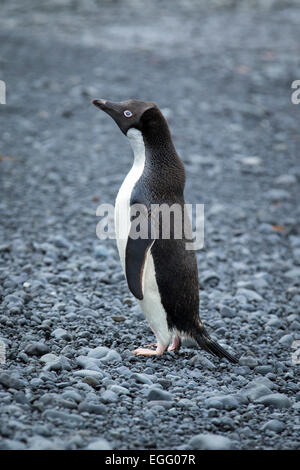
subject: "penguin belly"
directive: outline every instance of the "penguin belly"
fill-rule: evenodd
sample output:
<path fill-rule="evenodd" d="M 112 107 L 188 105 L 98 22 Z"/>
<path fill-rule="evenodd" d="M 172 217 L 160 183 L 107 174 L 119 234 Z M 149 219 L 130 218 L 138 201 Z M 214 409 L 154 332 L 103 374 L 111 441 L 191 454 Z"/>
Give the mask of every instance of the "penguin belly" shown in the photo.
<path fill-rule="evenodd" d="M 151 328 L 159 342 L 166 347 L 170 344 L 171 340 L 172 334 L 168 327 L 167 320 L 167 314 L 162 304 L 157 282 L 156 279 L 155 269 L 153 257 L 150 249 L 147 255 L 143 275 L 143 299 L 139 301 L 142 310 Z"/>

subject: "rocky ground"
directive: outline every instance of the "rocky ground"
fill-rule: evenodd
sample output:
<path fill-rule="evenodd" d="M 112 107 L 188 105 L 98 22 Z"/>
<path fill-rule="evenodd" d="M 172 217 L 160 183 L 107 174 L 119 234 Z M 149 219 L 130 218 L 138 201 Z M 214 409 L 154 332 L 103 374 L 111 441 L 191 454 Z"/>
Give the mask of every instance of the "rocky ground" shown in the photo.
<path fill-rule="evenodd" d="M 295 449 L 300 447 L 300 398 L 296 343 L 300 338 L 299 306 L 300 302 L 299 106 L 291 104 L 291 82 L 300 78 L 299 53 L 299 10 L 292 1 L 245 2 L 212 2 L 208 10 L 201 1 L 51 1 L 44 5 L 34 0 L 1 2 L 0 35 L 1 42 L 0 77 L 7 85 L 7 105 L 0 105 L 1 146 L 0 151 L 0 214 L 0 336 L 6 347 L 6 362 L 0 366 L 0 449 Z M 113 203 L 121 182 L 133 161 L 128 143 L 112 121 L 90 104 L 90 98 L 126 99 L 132 97 L 157 102 L 167 115 L 177 148 L 187 168 L 186 202 L 205 204 L 205 248 L 197 252 L 201 293 L 201 316 L 212 336 L 241 358 L 237 367 L 191 347 L 156 358 L 134 357 L 130 350 L 153 341 L 153 336 L 128 288 L 122 273 L 114 240 L 97 240 L 95 210 L 100 203 Z"/>

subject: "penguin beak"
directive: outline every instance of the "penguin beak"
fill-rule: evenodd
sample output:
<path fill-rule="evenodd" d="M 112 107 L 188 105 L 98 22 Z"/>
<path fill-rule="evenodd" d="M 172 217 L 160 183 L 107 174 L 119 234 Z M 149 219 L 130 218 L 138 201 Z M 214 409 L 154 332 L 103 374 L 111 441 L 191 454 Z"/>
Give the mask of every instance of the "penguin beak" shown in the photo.
<path fill-rule="evenodd" d="M 93 103 L 96 107 L 100 107 L 99 108 L 104 110 L 105 104 L 106 106 L 107 101 L 105 100 L 99 99 L 101 100 L 92 100 L 92 105 Z"/>
<path fill-rule="evenodd" d="M 113 117 L 115 114 L 121 112 L 122 107 L 120 103 L 118 103 L 110 102 L 106 100 L 101 99 L 99 100 L 93 100 L 92 103 L 93 104 L 97 107 L 99 108 Z"/>

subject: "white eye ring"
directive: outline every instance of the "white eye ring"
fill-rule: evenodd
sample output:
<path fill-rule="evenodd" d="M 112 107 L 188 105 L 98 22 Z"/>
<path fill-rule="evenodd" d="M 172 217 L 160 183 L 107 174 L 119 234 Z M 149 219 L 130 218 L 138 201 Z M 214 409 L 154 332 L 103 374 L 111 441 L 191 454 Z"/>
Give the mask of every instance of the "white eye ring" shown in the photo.
<path fill-rule="evenodd" d="M 125 110 L 124 112 L 124 116 L 128 118 L 132 116 L 132 112 L 129 110 Z"/>

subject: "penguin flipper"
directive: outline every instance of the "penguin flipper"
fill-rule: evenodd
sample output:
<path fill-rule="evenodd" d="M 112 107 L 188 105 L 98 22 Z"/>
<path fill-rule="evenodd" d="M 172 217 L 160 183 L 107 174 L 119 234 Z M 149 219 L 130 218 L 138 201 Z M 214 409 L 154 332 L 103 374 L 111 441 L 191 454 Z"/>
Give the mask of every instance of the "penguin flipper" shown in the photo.
<path fill-rule="evenodd" d="M 139 300 L 143 300 L 143 288 L 142 283 L 144 267 L 148 251 L 151 247 L 155 240 L 151 236 L 151 211 L 144 205 L 139 204 L 131 206 L 131 214 L 136 213 L 136 207 L 138 214 L 138 219 L 134 220 L 134 214 L 131 218 L 131 224 L 126 247 L 125 258 L 125 269 L 128 286 L 133 295 Z M 140 232 L 137 231 L 137 227 L 136 220 L 138 220 L 138 224 L 140 227 Z"/>
<path fill-rule="evenodd" d="M 126 247 L 126 255 L 125 259 L 126 269 L 126 275 L 128 286 L 133 295 L 138 299 L 141 300 L 143 299 L 143 293 L 142 284 L 143 272 L 147 254 L 154 241 L 155 240 L 138 238 L 139 239 L 132 239 L 129 235 Z"/>

